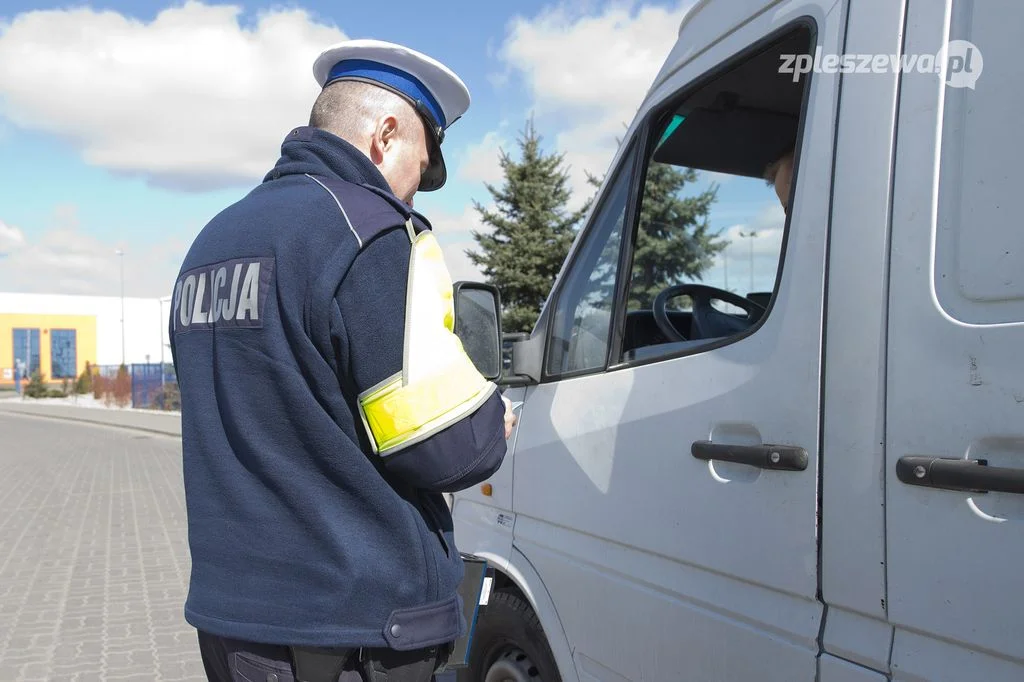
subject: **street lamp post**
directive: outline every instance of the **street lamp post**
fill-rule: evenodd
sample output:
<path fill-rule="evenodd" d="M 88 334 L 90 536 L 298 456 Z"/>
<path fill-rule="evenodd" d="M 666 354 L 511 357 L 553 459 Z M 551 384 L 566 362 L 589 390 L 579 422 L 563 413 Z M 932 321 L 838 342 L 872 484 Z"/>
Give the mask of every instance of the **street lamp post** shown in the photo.
<path fill-rule="evenodd" d="M 126 365 L 125 334 L 124 294 L 124 258 L 125 251 L 118 249 L 114 252 L 120 257 L 120 277 L 121 299 L 121 320 L 122 342 L 122 366 Z"/>
<path fill-rule="evenodd" d="M 729 287 L 728 268 L 728 247 L 722 249 L 723 256 L 724 274 L 724 288 L 728 291 L 730 291 Z"/>
<path fill-rule="evenodd" d="M 164 332 L 168 328 L 164 319 L 163 306 L 164 302 L 170 302 L 172 297 L 168 296 L 159 298 L 160 306 L 160 332 L 159 336 L 160 346 L 160 364 L 161 390 L 162 396 L 165 391 L 165 371 L 164 366 L 165 362 L 164 347 Z"/>
<path fill-rule="evenodd" d="M 750 292 L 754 292 L 753 247 L 754 239 L 757 235 L 757 231 L 741 232 L 738 233 L 741 238 L 750 238 L 749 257 L 749 262 Z"/>

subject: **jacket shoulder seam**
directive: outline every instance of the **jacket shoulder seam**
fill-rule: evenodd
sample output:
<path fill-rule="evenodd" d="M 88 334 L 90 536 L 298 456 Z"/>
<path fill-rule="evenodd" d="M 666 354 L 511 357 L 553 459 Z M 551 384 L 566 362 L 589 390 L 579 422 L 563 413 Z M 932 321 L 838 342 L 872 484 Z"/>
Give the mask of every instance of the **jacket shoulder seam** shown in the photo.
<path fill-rule="evenodd" d="M 349 229 L 359 244 L 360 250 L 363 246 L 363 241 L 355 229 L 344 207 L 336 193 L 325 184 L 313 175 L 306 173 L 305 176 L 313 181 L 322 188 L 333 198 L 335 203 L 339 209 Z"/>

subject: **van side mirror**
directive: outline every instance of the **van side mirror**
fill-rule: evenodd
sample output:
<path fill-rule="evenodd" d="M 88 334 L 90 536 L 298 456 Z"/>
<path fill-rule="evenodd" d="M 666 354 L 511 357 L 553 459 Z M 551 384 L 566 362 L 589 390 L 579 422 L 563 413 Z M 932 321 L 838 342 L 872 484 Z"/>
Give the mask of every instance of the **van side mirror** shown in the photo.
<path fill-rule="evenodd" d="M 494 381 L 502 376 L 502 340 L 499 291 L 495 286 L 482 283 L 461 281 L 454 284 L 454 332 L 460 339 L 466 352 L 480 373 L 489 380 Z"/>

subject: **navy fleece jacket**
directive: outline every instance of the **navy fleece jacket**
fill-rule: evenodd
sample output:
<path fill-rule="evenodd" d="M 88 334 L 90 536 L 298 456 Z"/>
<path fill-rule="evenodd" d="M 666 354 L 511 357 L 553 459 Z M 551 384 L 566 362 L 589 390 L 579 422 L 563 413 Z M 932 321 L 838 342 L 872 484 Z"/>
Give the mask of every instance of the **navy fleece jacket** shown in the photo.
<path fill-rule="evenodd" d="M 451 515 L 440 493 L 468 487 L 494 474 L 504 457 L 503 406 L 497 391 L 472 415 L 407 450 L 383 460 L 372 454 L 357 408 L 357 395 L 401 370 L 410 243 L 403 223 L 410 216 L 419 231 L 430 226 L 392 195 L 384 178 L 363 154 L 343 140 L 321 130 L 306 127 L 294 129 L 283 142 L 281 159 L 258 187 L 213 218 L 192 244 L 176 283 L 170 322 L 172 352 L 181 389 L 183 460 L 192 572 L 184 616 L 197 629 L 232 638 L 287 645 L 417 648 L 453 640 L 466 628 L 456 591 L 463 566 L 453 539 Z"/>

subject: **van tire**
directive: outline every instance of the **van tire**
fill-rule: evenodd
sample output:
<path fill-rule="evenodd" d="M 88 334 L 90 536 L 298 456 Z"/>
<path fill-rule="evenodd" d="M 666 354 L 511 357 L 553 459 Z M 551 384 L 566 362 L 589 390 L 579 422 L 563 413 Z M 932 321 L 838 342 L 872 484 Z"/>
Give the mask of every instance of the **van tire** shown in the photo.
<path fill-rule="evenodd" d="M 469 666 L 458 670 L 456 678 L 458 682 L 561 682 L 558 669 L 538 618 L 529 604 L 514 591 L 498 591 L 492 595 L 488 604 L 482 608 L 477 622 L 472 649 L 469 656 Z"/>

